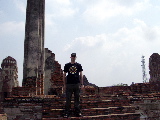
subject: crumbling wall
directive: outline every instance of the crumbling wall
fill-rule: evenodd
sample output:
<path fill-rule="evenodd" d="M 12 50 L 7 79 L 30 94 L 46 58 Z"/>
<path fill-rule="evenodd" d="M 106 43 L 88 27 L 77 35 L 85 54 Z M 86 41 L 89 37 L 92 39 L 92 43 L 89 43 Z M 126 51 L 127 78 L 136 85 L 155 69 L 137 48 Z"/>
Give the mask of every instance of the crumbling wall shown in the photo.
<path fill-rule="evenodd" d="M 51 81 L 50 83 L 51 75 L 51 74 L 54 70 L 54 65 L 55 55 L 52 53 L 53 52 L 47 49 L 49 48 L 45 48 L 45 70 L 44 68 L 45 73 L 44 88 L 44 94 L 47 95 L 48 95 L 49 90 L 51 86 Z"/>
<path fill-rule="evenodd" d="M 55 70 L 52 74 L 51 77 L 51 82 L 52 84 L 51 89 L 53 90 L 50 91 L 52 95 L 54 93 L 56 95 L 61 95 L 62 94 L 63 86 L 64 85 L 63 82 L 63 72 L 61 68 L 61 65 L 57 62 L 59 61 L 55 61 L 54 64 L 56 69 Z"/>
<path fill-rule="evenodd" d="M 8 98 L 3 104 L 4 109 L 4 113 L 8 114 L 7 115 L 7 120 L 41 120 L 42 118 L 42 99 L 38 98 L 31 98 L 27 97 L 29 98 L 14 98 L 16 99 L 10 98 L 10 99 Z"/>
<path fill-rule="evenodd" d="M 61 92 L 62 94 L 63 78 L 63 72 L 61 68 L 61 66 L 58 62 L 58 61 L 55 60 L 55 54 L 51 52 L 53 51 L 48 50 L 48 48 L 45 48 L 45 73 L 44 90 L 45 95 L 54 95 L 52 94 L 59 95 Z"/>
<path fill-rule="evenodd" d="M 125 93 L 123 92 L 127 93 L 131 93 L 130 86 L 112 86 L 110 87 L 99 87 L 99 91 L 98 89 L 99 94 L 114 94 Z"/>
<path fill-rule="evenodd" d="M 14 87 L 12 90 L 12 96 L 34 96 L 35 95 L 36 87 Z"/>
<path fill-rule="evenodd" d="M 142 116 L 141 117 L 140 116 L 141 120 L 159 120 L 160 118 L 160 100 L 156 99 L 145 99 L 140 101 L 136 101 L 131 105 L 134 106 L 136 109 L 136 113 L 138 113 Z"/>

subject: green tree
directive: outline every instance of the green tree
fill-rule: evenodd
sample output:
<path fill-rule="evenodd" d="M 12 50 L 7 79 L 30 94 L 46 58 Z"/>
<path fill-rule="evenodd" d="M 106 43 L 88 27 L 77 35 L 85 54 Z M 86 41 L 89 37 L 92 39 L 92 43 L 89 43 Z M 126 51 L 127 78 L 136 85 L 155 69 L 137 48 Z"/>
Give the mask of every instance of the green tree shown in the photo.
<path fill-rule="evenodd" d="M 115 84 L 111 86 L 128 86 L 128 84 L 118 83 L 120 84 Z"/>

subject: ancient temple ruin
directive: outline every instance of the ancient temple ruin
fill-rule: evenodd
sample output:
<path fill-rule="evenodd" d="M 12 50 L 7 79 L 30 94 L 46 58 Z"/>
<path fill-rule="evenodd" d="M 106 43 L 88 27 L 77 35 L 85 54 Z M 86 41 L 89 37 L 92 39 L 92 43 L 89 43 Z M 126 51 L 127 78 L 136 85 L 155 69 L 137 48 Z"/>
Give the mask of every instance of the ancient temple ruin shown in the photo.
<path fill-rule="evenodd" d="M 160 55 L 158 53 L 154 53 L 150 56 L 149 61 L 149 66 L 150 72 L 149 70 L 150 78 L 150 82 L 160 81 Z"/>
<path fill-rule="evenodd" d="M 65 96 L 62 92 L 63 88 L 63 79 L 62 81 L 63 72 L 59 63 L 55 59 L 55 55 L 52 51 L 47 48 L 44 48 L 44 30 L 45 4 L 45 0 L 27 0 L 26 23 L 25 31 L 24 52 L 24 57 L 23 82 L 22 87 L 19 86 L 18 81 L 18 72 L 17 63 L 14 58 L 9 56 L 3 60 L 1 65 L 0 72 L 0 119 L 3 120 L 63 120 L 62 116 L 64 108 L 65 102 Z M 136 83 L 129 86 L 121 86 L 99 87 L 93 84 L 89 83 L 85 76 L 84 79 L 85 89 L 80 93 L 81 99 L 81 106 L 83 117 L 75 117 L 71 115 L 71 120 L 136 120 L 150 120 L 154 119 L 156 120 L 160 119 L 160 95 L 159 66 L 159 54 L 153 54 L 150 58 L 149 69 L 150 67 L 150 74 L 151 78 L 149 83 Z M 73 109 L 73 103 L 72 106 Z"/>
<path fill-rule="evenodd" d="M 26 22 L 25 32 L 24 51 L 24 55 L 23 74 L 23 87 L 27 87 L 31 90 L 27 91 L 31 93 L 28 94 L 37 95 L 60 94 L 56 92 L 58 90 L 62 92 L 62 88 L 63 84 L 62 79 L 63 73 L 61 69 L 61 65 L 55 60 L 55 56 L 54 53 L 47 48 L 45 50 L 44 45 L 44 40 L 45 42 L 44 34 L 45 24 L 44 20 L 45 14 L 45 0 L 41 0 L 37 1 L 33 0 L 28 0 L 27 3 Z M 56 73 L 57 78 L 54 82 L 53 80 L 53 75 L 54 77 Z M 57 85 L 53 83 L 58 79 L 59 83 Z"/>
<path fill-rule="evenodd" d="M 9 97 L 11 96 L 12 88 L 17 87 L 19 86 L 18 77 L 18 69 L 16 60 L 10 56 L 6 57 L 5 59 L 3 59 L 0 70 L 0 95 L 2 100 L 5 97 Z"/>
<path fill-rule="evenodd" d="M 44 56 L 45 58 L 44 49 L 44 22 L 45 4 L 45 0 L 28 0 L 27 2 L 26 21 L 25 32 L 24 51 L 24 55 L 23 74 L 23 86 L 27 86 L 32 88 L 33 86 L 33 90 L 36 86 L 35 94 L 43 95 L 44 93 Z"/>

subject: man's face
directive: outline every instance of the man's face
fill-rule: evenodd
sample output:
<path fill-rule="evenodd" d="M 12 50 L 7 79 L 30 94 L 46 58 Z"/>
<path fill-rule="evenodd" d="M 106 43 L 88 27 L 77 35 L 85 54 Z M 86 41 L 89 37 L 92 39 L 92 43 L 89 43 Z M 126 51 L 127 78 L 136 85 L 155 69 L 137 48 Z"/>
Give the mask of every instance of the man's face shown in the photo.
<path fill-rule="evenodd" d="M 71 57 L 72 62 L 73 61 L 76 60 L 76 57 Z"/>

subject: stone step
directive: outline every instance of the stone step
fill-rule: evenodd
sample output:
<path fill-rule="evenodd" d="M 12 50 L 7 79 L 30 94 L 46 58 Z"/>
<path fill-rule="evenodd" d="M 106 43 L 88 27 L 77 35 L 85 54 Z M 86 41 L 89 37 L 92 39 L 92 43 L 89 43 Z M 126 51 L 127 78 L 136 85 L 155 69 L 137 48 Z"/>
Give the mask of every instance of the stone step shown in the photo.
<path fill-rule="evenodd" d="M 84 116 L 90 115 L 94 115 L 92 114 L 96 115 L 100 115 L 115 114 L 130 113 L 135 113 L 135 108 L 130 106 L 125 106 L 121 107 L 115 107 L 101 108 L 96 108 L 86 109 L 82 109 L 82 112 Z"/>
<path fill-rule="evenodd" d="M 43 116 L 42 120 L 140 120 L 140 114 L 132 113 L 125 113 L 123 114 L 116 114 L 102 115 L 87 116 L 80 117 L 76 117 L 62 118 L 64 117 L 58 118 L 44 118 Z"/>
<path fill-rule="evenodd" d="M 94 101 L 96 100 L 92 101 L 88 101 L 84 100 L 80 103 L 82 109 L 89 108 L 96 108 L 94 107 L 99 108 L 114 107 L 124 106 L 128 106 L 130 105 L 129 101 L 130 103 L 130 100 L 100 100 Z M 49 102 L 44 102 L 43 105 L 43 109 L 64 109 L 65 103 L 65 101 L 51 101 Z M 72 108 L 74 105 L 74 101 L 71 101 L 72 105 L 71 103 Z"/>
<path fill-rule="evenodd" d="M 129 113 L 135 113 L 135 108 L 130 106 L 125 106 L 121 107 L 116 107 L 100 108 L 95 108 L 85 109 L 81 109 L 83 115 L 85 116 L 100 115 L 116 114 Z M 43 116 L 47 118 L 53 117 L 56 118 L 60 117 L 63 113 L 64 111 L 64 109 L 49 109 L 51 110 L 47 109 L 49 110 L 43 110 Z M 74 116 L 73 113 L 72 116 Z"/>

